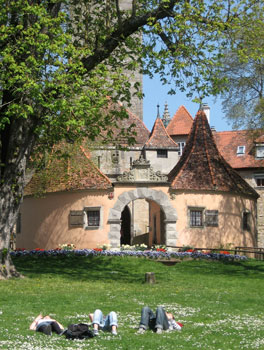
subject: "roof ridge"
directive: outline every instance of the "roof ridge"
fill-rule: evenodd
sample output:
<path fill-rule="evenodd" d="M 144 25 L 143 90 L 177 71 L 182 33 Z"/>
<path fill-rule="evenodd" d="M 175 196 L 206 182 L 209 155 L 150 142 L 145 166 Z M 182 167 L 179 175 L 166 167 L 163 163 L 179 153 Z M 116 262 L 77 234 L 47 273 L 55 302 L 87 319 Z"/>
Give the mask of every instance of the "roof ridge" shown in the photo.
<path fill-rule="evenodd" d="M 176 176 L 172 182 L 172 187 L 176 182 L 176 181 L 178 178 L 182 173 L 187 165 L 188 162 L 194 148 L 195 144 L 193 143 L 192 147 L 185 161 L 181 167 L 179 172 Z M 197 132 L 197 128 L 195 131 L 194 138 L 195 140 L 196 138 Z M 190 137 L 190 133 L 187 140 L 186 141 L 186 145 Z M 184 147 L 183 153 L 180 159 L 181 160 L 184 153 L 185 148 Z M 176 164 L 176 167 L 178 163 L 180 167 L 180 161 Z"/>
<path fill-rule="evenodd" d="M 210 173 L 212 180 L 213 185 L 216 186 L 215 175 L 214 177 L 213 170 L 210 157 L 208 150 L 208 144 L 206 138 L 207 137 L 204 137 L 204 141 L 206 146 L 205 149 L 206 154 L 208 162 L 208 166 L 209 166 Z M 206 121 L 202 120 L 204 129 L 203 130 L 204 135 L 205 133 L 205 122 Z"/>

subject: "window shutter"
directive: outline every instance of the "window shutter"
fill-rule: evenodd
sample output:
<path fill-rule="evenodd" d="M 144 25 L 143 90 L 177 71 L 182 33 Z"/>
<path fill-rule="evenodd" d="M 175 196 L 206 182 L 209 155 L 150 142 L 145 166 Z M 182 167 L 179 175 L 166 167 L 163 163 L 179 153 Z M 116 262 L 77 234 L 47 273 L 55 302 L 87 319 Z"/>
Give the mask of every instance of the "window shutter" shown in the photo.
<path fill-rule="evenodd" d="M 218 225 L 218 210 L 206 210 L 205 213 L 205 222 L 206 226 L 217 227 Z"/>
<path fill-rule="evenodd" d="M 71 227 L 82 227 L 84 223 L 84 214 L 83 210 L 71 210 L 69 216 L 69 223 Z"/>

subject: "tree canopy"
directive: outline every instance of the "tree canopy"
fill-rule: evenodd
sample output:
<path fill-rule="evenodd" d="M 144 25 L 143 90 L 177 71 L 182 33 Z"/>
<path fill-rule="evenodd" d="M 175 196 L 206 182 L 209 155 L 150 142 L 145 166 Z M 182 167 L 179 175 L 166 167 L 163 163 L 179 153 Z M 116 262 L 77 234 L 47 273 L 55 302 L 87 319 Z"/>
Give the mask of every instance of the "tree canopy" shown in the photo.
<path fill-rule="evenodd" d="M 230 28 L 230 45 L 226 50 L 223 56 L 220 72 L 220 76 L 223 78 L 222 103 L 226 118 L 235 128 L 245 127 L 248 129 L 263 129 L 264 125 L 264 38 L 264 31 L 263 26 L 264 20 L 263 1 L 255 6 L 254 11 L 250 11 L 243 19 L 239 27 Z"/>
<path fill-rule="evenodd" d="M 109 103 L 109 96 L 113 104 L 118 101 L 130 103 L 131 93 L 131 83 L 130 74 L 137 70 L 148 74 L 159 73 L 161 79 L 164 84 L 171 83 L 171 92 L 185 90 L 198 100 L 211 93 L 216 94 L 222 87 L 222 78 L 219 74 L 219 67 L 224 50 L 229 47 L 230 40 L 229 33 L 238 29 L 261 1 L 255 0 L 132 0 L 129 8 L 122 7 L 123 1 L 116 0 L 0 0 L 0 158 L 0 191 L 1 195 L 0 244 L 0 262 L 2 262 L 2 276 L 9 276 L 12 272 L 9 256 L 9 245 L 10 233 L 14 227 L 23 195 L 25 183 L 25 171 L 31 156 L 48 148 L 61 141 L 74 142 L 85 137 L 92 140 L 105 131 L 111 139 L 112 127 L 119 127 L 119 120 L 126 117 L 125 109 L 114 109 L 108 113 L 102 113 Z M 136 83 L 133 90 L 141 96 L 140 87 Z M 128 130 L 123 130 L 123 137 Z"/>

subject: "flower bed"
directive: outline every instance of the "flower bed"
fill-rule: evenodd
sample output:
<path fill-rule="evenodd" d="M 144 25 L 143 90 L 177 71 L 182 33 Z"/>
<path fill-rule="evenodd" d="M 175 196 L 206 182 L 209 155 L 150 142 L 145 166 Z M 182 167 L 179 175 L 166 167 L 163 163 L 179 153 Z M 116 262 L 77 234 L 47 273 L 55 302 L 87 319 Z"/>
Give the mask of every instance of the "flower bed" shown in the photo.
<path fill-rule="evenodd" d="M 180 252 L 157 250 L 146 250 L 142 251 L 124 250 L 119 251 L 111 250 L 104 250 L 96 248 L 94 249 L 81 249 L 67 250 L 60 249 L 48 250 L 38 249 L 32 250 L 28 250 L 18 249 L 11 252 L 11 256 L 17 257 L 22 256 L 120 256 L 118 257 L 126 256 L 143 257 L 153 259 L 166 259 L 168 260 L 177 258 L 178 259 L 192 258 L 193 259 L 218 260 L 232 261 L 235 260 L 245 260 L 249 259 L 245 256 L 236 255 L 232 254 L 218 253 L 212 253 L 206 252 L 206 253 L 194 251 L 192 252 Z"/>

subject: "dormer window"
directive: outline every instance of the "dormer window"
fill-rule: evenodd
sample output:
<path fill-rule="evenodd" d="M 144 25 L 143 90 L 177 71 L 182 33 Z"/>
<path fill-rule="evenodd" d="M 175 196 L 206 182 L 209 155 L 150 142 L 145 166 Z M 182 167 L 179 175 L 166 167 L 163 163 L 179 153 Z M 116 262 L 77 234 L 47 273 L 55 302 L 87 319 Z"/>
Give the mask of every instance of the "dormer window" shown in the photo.
<path fill-rule="evenodd" d="M 245 154 L 245 146 L 238 146 L 237 149 L 237 155 L 241 155 Z"/>
<path fill-rule="evenodd" d="M 186 143 L 184 142 L 178 142 L 179 148 L 178 155 L 181 156 L 183 152 L 183 150 L 185 146 Z"/>
<path fill-rule="evenodd" d="M 264 158 L 264 144 L 257 144 L 256 147 L 256 158 Z"/>

